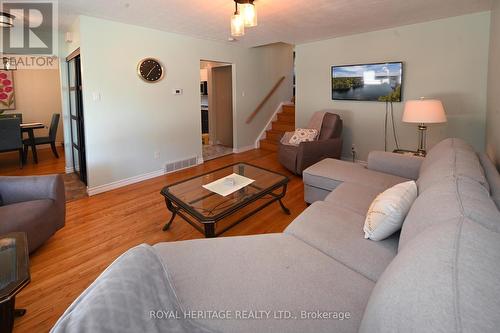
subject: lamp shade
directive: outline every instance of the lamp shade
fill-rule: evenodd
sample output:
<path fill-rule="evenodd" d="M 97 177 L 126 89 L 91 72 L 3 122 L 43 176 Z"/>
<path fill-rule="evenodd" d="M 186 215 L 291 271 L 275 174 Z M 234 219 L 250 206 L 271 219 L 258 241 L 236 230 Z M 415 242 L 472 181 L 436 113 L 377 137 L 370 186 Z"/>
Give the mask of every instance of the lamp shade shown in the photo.
<path fill-rule="evenodd" d="M 445 112 L 442 102 L 438 100 L 428 100 L 422 99 L 420 100 L 415 100 L 407 101 L 405 105 L 403 117 L 402 121 L 408 123 L 421 123 L 425 124 L 436 123 L 442 123 L 447 122 L 447 118 Z"/>

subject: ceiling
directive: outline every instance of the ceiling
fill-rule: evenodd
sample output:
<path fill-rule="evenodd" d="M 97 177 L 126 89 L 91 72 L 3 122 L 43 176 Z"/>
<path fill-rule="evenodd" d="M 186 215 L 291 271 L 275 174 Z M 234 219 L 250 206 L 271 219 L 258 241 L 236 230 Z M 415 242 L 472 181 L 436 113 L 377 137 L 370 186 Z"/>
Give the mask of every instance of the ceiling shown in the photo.
<path fill-rule="evenodd" d="M 259 26 L 248 29 L 245 36 L 236 41 L 239 45 L 250 47 L 280 42 L 295 44 L 377 30 L 477 12 L 491 10 L 493 0 L 256 0 Z M 87 15 L 191 36 L 200 38 L 227 42 L 230 34 L 229 19 L 234 10 L 234 1 L 228 0 L 59 0 L 60 22 L 62 29 L 67 29 L 78 15 Z"/>

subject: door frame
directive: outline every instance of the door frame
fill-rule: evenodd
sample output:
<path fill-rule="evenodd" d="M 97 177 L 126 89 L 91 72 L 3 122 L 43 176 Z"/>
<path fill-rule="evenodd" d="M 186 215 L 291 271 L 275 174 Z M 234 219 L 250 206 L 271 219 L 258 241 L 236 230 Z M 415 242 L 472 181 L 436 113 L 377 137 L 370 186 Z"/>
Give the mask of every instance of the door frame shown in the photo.
<path fill-rule="evenodd" d="M 227 60 L 220 60 L 200 59 L 198 63 L 199 68 L 201 62 L 211 62 L 225 64 L 224 66 L 231 66 L 232 78 L 232 98 L 233 132 L 233 153 L 239 153 L 240 149 L 234 147 L 238 147 L 237 122 L 236 112 L 236 108 L 238 96 L 237 97 L 236 65 L 233 61 Z M 203 145 L 201 142 L 200 147 L 200 152 L 204 151 L 203 150 Z M 197 81 L 197 86 L 199 86 L 199 77 Z M 201 132 L 201 127 L 200 128 L 200 134 Z M 201 126 L 201 121 L 199 125 Z"/>
<path fill-rule="evenodd" d="M 85 135 L 85 124 L 83 108 L 83 95 L 81 71 L 81 61 L 80 48 L 78 48 L 67 57 L 66 58 L 68 89 L 68 94 L 70 95 L 72 90 L 70 80 L 70 62 L 74 60 L 78 70 L 74 73 L 76 82 L 78 86 L 76 90 L 76 97 L 77 101 L 76 106 L 76 117 L 73 113 L 71 107 L 71 97 L 69 97 L 69 115 L 70 141 L 73 171 L 79 175 L 81 181 L 88 185 L 87 162 Z M 73 140 L 74 136 L 73 129 L 73 121 L 77 122 L 78 130 L 77 136 L 78 144 L 77 146 Z M 75 154 L 74 152 L 75 148 L 79 153 L 78 163 L 80 170 L 78 171 L 75 167 Z"/>

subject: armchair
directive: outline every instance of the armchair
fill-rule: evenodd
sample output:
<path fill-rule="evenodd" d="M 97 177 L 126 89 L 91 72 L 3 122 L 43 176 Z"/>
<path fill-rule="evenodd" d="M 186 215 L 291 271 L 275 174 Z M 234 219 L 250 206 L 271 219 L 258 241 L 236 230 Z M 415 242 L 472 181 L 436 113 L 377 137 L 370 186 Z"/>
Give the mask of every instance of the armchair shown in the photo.
<path fill-rule="evenodd" d="M 307 128 L 317 129 L 319 133 L 318 140 L 310 142 L 303 142 L 296 146 L 288 143 L 294 132 L 286 132 L 280 143 L 278 149 L 278 158 L 281 164 L 286 168 L 297 175 L 301 175 L 303 170 L 316 163 L 326 158 L 331 158 L 340 159 L 342 150 L 342 135 L 343 122 L 339 115 L 328 112 L 316 112 L 311 119 Z"/>
<path fill-rule="evenodd" d="M 63 179 L 61 175 L 53 175 L 49 176 L 11 177 L 0 177 L 0 235 L 15 232 L 25 232 L 27 235 L 29 252 L 31 253 L 39 247 L 58 230 L 62 228 L 65 224 L 65 192 Z"/>

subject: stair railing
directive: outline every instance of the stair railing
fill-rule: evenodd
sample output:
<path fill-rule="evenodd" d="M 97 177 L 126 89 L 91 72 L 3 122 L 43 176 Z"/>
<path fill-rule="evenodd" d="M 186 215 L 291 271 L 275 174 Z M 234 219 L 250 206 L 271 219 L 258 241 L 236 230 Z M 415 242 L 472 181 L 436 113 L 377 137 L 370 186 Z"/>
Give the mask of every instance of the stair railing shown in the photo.
<path fill-rule="evenodd" d="M 267 102 L 270 99 L 286 78 L 287 77 L 283 76 L 278 81 L 262 101 L 247 119 L 245 123 L 249 124 L 261 110 Z"/>

